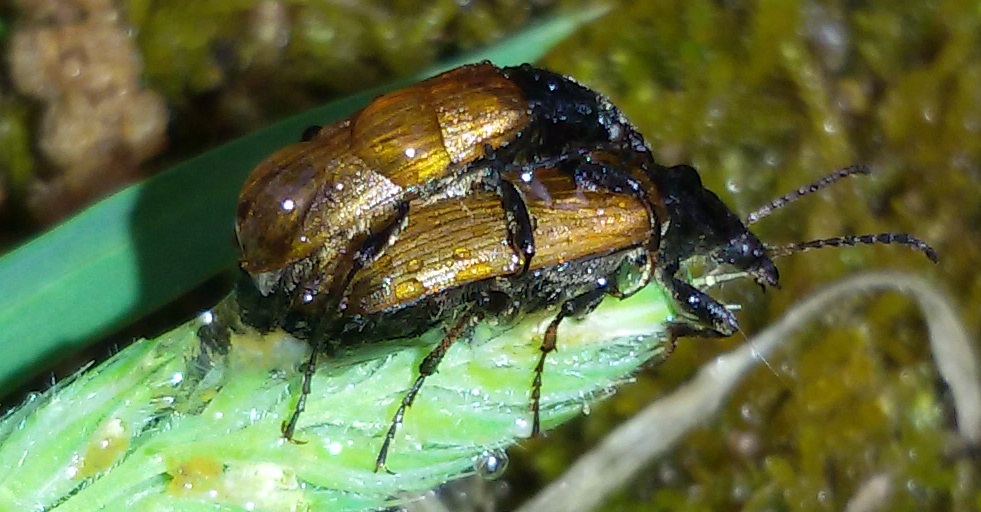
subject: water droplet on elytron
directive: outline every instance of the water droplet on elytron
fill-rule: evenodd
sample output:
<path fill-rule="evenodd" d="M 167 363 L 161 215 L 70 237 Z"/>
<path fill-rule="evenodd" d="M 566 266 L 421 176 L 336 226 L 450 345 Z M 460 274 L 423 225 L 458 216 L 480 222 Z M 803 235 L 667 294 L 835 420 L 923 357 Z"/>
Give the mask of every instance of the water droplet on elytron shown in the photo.
<path fill-rule="evenodd" d="M 469 265 L 458 272 L 453 277 L 454 281 L 473 281 L 489 277 L 494 274 L 494 267 L 486 263 L 474 263 L 476 264 Z"/>
<path fill-rule="evenodd" d="M 500 449 L 486 450 L 476 457 L 474 461 L 474 469 L 477 475 L 487 480 L 495 480 L 501 477 L 506 470 L 509 463 L 509 458 L 505 451 Z"/>
<path fill-rule="evenodd" d="M 404 301 L 415 298 L 423 294 L 425 290 L 425 287 L 422 282 L 414 278 L 409 278 L 397 284 L 394 289 L 395 296 L 400 301 Z"/>

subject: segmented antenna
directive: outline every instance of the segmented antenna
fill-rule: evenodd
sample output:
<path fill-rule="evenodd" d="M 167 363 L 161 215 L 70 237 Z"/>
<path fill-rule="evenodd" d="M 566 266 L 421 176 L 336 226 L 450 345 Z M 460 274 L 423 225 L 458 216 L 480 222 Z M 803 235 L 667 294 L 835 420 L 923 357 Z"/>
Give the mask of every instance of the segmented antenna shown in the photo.
<path fill-rule="evenodd" d="M 933 263 L 939 263 L 939 258 L 935 249 L 923 240 L 908 234 L 898 233 L 880 233 L 878 234 L 850 235 L 793 243 L 777 246 L 766 246 L 768 257 L 776 258 L 796 253 L 827 247 L 840 247 L 844 246 L 853 247 L 859 245 L 875 245 L 894 244 L 907 246 L 922 253 Z M 710 288 L 731 281 L 745 278 L 752 275 L 745 271 L 721 273 L 713 271 L 703 276 L 693 279 L 692 284 L 699 288 Z"/>
<path fill-rule="evenodd" d="M 923 240 L 904 233 L 878 233 L 880 234 L 848 235 L 796 243 L 791 243 L 779 246 L 767 246 L 768 254 L 773 258 L 799 252 L 826 247 L 890 244 L 904 245 L 922 253 L 934 263 L 938 262 L 937 251 Z M 821 190 L 835 183 L 843 178 L 858 174 L 871 175 L 871 169 L 865 165 L 858 164 L 843 168 L 783 196 L 775 199 L 746 216 L 745 224 L 750 225 L 771 214 L 775 211 L 805 196 Z"/>
<path fill-rule="evenodd" d="M 748 226 L 768 216 L 776 210 L 781 208 L 805 196 L 821 190 L 833 184 L 843 178 L 857 174 L 861 174 L 866 175 L 871 174 L 871 169 L 865 165 L 858 164 L 843 168 L 783 196 L 775 199 L 751 213 L 746 217 L 745 224 Z"/>
<path fill-rule="evenodd" d="M 938 263 L 939 259 L 936 250 L 923 240 L 907 234 L 897 233 L 878 233 L 880 234 L 848 235 L 824 239 L 811 240 L 806 242 L 794 243 L 773 247 L 767 247 L 770 257 L 777 257 L 799 252 L 826 247 L 832 247 L 885 244 L 895 244 L 907 246 L 922 253 L 934 263 Z"/>

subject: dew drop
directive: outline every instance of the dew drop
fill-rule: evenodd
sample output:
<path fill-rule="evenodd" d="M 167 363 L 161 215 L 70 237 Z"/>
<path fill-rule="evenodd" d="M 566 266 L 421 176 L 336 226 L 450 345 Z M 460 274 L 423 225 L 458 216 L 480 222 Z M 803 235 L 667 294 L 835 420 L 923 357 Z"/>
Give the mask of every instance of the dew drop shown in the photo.
<path fill-rule="evenodd" d="M 824 132 L 828 134 L 834 134 L 839 132 L 839 127 L 837 122 L 833 119 L 829 118 L 830 119 L 825 119 L 822 125 Z"/>
<path fill-rule="evenodd" d="M 501 477 L 506 470 L 509 463 L 509 458 L 504 450 L 496 449 L 492 450 L 486 450 L 475 458 L 473 467 L 477 475 L 486 480 L 495 480 Z"/>
<path fill-rule="evenodd" d="M 742 420 L 747 424 L 757 426 L 761 424 L 761 413 L 754 404 L 748 402 L 742 404 L 739 410 L 739 414 Z"/>
<path fill-rule="evenodd" d="M 312 290 L 307 289 L 303 293 L 301 299 L 303 303 L 307 304 L 311 303 L 315 299 L 316 293 Z"/>
<path fill-rule="evenodd" d="M 169 380 L 169 385 L 176 386 L 180 384 L 184 381 L 184 374 L 178 371 L 172 374 Z"/>
<path fill-rule="evenodd" d="M 531 434 L 531 426 L 529 421 L 524 418 L 515 418 L 514 424 L 515 430 L 514 435 L 521 437 L 529 437 Z"/>
<path fill-rule="evenodd" d="M 823 489 L 818 492 L 817 496 L 818 502 L 826 504 L 831 502 L 833 495 L 828 489 Z"/>
<path fill-rule="evenodd" d="M 737 194 L 742 191 L 742 187 L 738 181 L 730 178 L 726 183 L 726 188 L 730 193 Z"/>
<path fill-rule="evenodd" d="M 423 283 L 417 279 L 413 278 L 410 278 L 396 284 L 394 291 L 396 298 L 401 301 L 405 301 L 422 295 L 425 291 L 425 287 Z"/>

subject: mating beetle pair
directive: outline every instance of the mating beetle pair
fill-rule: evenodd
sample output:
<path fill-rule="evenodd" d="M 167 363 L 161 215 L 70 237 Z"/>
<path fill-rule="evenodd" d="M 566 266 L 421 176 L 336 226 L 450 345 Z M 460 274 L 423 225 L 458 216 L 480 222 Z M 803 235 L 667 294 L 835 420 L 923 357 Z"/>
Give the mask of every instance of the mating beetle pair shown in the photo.
<path fill-rule="evenodd" d="M 765 282 L 775 282 L 772 265 L 756 265 L 765 256 L 762 245 L 734 217 L 717 214 L 726 210 L 714 195 L 685 190 L 675 182 L 674 174 L 685 174 L 679 185 L 702 188 L 694 171 L 667 174 L 654 162 L 643 138 L 608 99 L 563 76 L 527 65 L 505 69 L 484 63 L 458 68 L 405 89 L 383 95 L 346 120 L 306 134 L 305 141 L 274 154 L 254 171 L 243 188 L 239 203 L 237 233 L 242 253 L 242 264 L 263 296 L 275 297 L 284 310 L 304 311 L 316 316 L 344 311 L 346 293 L 354 276 L 396 240 L 411 214 L 409 203 L 415 199 L 424 203 L 460 197 L 481 189 L 496 193 L 502 205 L 509 243 L 522 264 L 519 274 L 526 273 L 535 255 L 532 219 L 514 181 L 501 177 L 511 170 L 530 183 L 538 169 L 555 167 L 571 175 L 581 188 L 626 194 L 638 198 L 647 210 L 651 231 L 647 244 L 649 277 L 655 268 L 674 270 L 678 265 L 661 256 L 660 234 L 682 241 L 688 236 L 683 226 L 671 227 L 669 206 L 700 220 L 699 244 L 677 243 L 669 258 L 682 261 L 709 244 L 724 245 L 736 236 L 749 236 L 739 247 L 746 253 L 726 255 L 737 268 L 753 270 Z M 735 329 L 735 319 L 719 303 L 677 280 L 663 279 L 682 304 L 693 304 L 690 313 L 711 328 L 729 335 Z"/>
<path fill-rule="evenodd" d="M 397 237 L 410 213 L 408 203 L 416 198 L 428 202 L 466 195 L 476 190 L 491 190 L 500 198 L 511 245 L 526 271 L 535 252 L 531 221 L 522 198 L 512 182 L 501 178 L 502 171 L 521 163 L 528 172 L 570 158 L 580 163 L 575 171 L 578 181 L 606 189 L 623 186 L 623 172 L 606 173 L 602 166 L 585 162 L 585 153 L 608 147 L 618 161 L 651 160 L 641 137 L 606 99 L 564 77 L 528 66 L 500 69 L 488 63 L 460 67 L 405 89 L 383 95 L 346 120 L 305 134 L 306 141 L 275 153 L 254 171 L 241 192 L 237 227 L 243 268 L 251 274 L 263 295 L 278 290 L 291 294 L 291 305 L 311 311 L 334 309 L 357 271 L 378 256 Z M 637 195 L 647 194 L 634 177 L 630 179 Z M 652 214 L 651 227 L 661 224 Z"/>
<path fill-rule="evenodd" d="M 485 315 L 512 315 L 557 306 L 557 312 L 545 332 L 532 382 L 533 434 L 538 432 L 538 402 L 546 354 L 555 349 L 557 327 L 564 318 L 588 313 L 607 295 L 626 296 L 655 279 L 678 303 L 679 318 L 672 326 L 672 335 L 728 336 L 737 330 L 736 318 L 721 304 L 676 276 L 683 262 L 700 256 L 750 275 L 761 285 L 776 286 L 779 277 L 768 248 L 710 191 L 704 188 L 695 170 L 687 166 L 664 167 L 655 163 L 641 135 L 606 98 L 565 77 L 526 65 L 501 69 L 486 63 L 458 68 L 400 91 L 381 96 L 347 120 L 305 133 L 303 142 L 276 153 L 254 171 L 242 191 L 236 225 L 245 275 L 238 292 L 245 320 L 261 328 L 281 327 L 314 343 L 295 413 L 283 426 L 283 435 L 291 439 L 304 406 L 317 353 L 343 344 L 371 342 L 417 334 L 439 323 L 449 324 L 443 341 L 421 362 L 419 376 L 395 414 L 376 461 L 376 470 L 384 468 L 390 444 L 407 408 L 450 345 Z M 900 241 L 935 256 L 926 244 L 906 235 L 882 235 L 877 238 L 845 237 L 798 247 Z M 638 277 L 626 285 L 619 281 L 626 269 Z"/>

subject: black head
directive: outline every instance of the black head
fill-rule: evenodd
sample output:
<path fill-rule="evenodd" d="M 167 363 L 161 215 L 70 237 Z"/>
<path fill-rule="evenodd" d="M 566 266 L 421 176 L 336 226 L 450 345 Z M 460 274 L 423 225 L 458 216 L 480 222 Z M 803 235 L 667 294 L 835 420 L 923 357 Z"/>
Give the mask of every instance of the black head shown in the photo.
<path fill-rule="evenodd" d="M 743 231 L 738 233 L 732 238 L 718 248 L 711 254 L 711 258 L 717 263 L 730 265 L 753 276 L 756 283 L 762 286 L 779 287 L 779 271 L 771 259 L 764 244 L 744 226 Z"/>
<path fill-rule="evenodd" d="M 696 170 L 687 164 L 667 168 L 659 166 L 651 173 L 659 189 L 670 219 L 669 227 L 662 240 L 661 256 L 669 264 L 678 264 L 696 256 L 706 256 L 720 264 L 726 264 L 752 275 L 758 284 L 777 287 L 779 278 L 778 270 L 771 260 L 766 247 L 724 203 L 712 192 L 704 187 Z"/>

